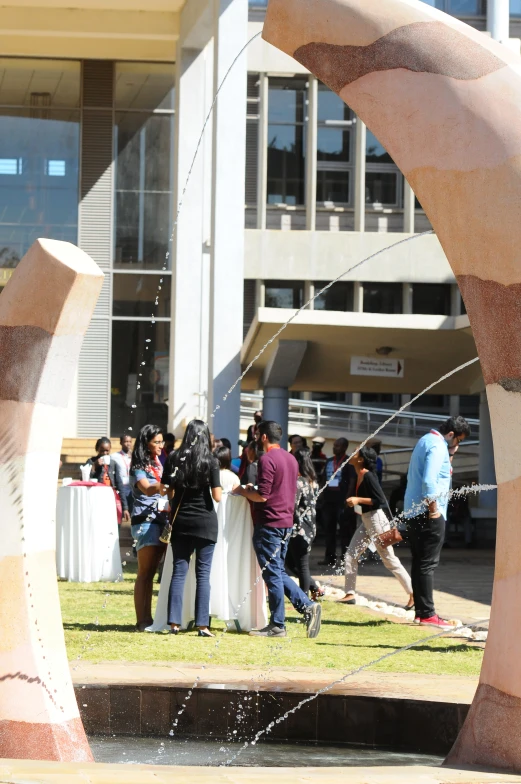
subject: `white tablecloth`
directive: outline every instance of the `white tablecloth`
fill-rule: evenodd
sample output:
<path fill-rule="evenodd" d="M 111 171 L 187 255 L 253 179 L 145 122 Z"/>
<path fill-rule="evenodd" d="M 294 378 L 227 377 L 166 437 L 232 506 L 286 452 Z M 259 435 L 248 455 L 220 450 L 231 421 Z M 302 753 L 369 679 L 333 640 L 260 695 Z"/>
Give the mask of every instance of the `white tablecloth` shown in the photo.
<path fill-rule="evenodd" d="M 112 488 L 106 487 L 65 486 L 58 489 L 56 516 L 56 552 L 57 572 L 59 577 L 74 582 L 118 581 L 122 579 L 122 568 L 119 545 L 119 535 L 115 500 Z"/>
<path fill-rule="evenodd" d="M 253 525 L 249 503 L 242 497 L 224 494 L 222 500 L 217 507 L 218 525 L 218 539 L 214 553 L 211 573 L 210 616 L 232 624 L 237 619 L 243 631 L 264 627 L 267 623 L 267 613 L 264 583 L 251 542 Z M 168 595 L 173 569 L 172 547 L 168 546 L 153 625 L 146 631 L 161 631 L 167 628 Z M 185 584 L 182 623 L 184 629 L 194 617 L 196 584 L 195 569 L 195 557 L 193 555 Z"/>

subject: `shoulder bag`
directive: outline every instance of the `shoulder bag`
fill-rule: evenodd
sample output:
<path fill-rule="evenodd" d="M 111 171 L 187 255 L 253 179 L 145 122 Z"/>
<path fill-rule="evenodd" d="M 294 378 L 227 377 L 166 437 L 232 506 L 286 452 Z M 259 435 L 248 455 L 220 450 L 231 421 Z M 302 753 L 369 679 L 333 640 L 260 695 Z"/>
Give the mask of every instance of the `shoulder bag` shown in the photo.
<path fill-rule="evenodd" d="M 184 489 L 183 491 L 180 500 L 175 512 L 163 528 L 162 532 L 159 538 L 161 543 L 169 544 L 171 540 L 171 536 L 174 524 L 180 509 L 184 495 Z"/>

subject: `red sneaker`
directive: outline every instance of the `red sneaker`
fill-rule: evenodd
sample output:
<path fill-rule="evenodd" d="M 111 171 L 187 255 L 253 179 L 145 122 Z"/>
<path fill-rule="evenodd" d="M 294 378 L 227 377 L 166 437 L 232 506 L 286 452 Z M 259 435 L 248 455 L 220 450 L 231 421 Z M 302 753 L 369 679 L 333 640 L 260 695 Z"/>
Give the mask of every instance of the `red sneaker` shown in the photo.
<path fill-rule="evenodd" d="M 455 628 L 455 624 L 449 621 L 440 618 L 437 614 L 428 618 L 419 620 L 420 625 L 424 625 L 426 626 L 448 630 Z"/>

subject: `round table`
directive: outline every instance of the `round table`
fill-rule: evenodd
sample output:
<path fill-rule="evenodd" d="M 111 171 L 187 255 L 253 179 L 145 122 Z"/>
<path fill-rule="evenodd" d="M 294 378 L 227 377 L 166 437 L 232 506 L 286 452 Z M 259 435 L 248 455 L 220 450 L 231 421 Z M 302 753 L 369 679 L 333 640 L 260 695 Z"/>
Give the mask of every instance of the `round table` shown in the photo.
<path fill-rule="evenodd" d="M 59 488 L 57 495 L 56 524 L 56 553 L 57 573 L 60 578 L 75 582 L 119 581 L 123 579 L 120 553 L 116 506 L 113 489 L 104 485 L 80 482 Z"/>

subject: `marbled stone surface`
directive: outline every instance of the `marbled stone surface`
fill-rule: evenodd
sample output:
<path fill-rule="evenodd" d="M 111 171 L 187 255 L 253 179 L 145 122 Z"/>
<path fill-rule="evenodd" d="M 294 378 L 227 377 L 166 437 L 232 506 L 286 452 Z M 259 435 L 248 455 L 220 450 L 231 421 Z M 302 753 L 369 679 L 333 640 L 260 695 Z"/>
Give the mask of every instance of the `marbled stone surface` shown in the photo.
<path fill-rule="evenodd" d="M 104 276 L 89 256 L 68 243 L 38 239 L 19 264 L 0 298 L 0 757 L 58 760 L 92 760 L 79 712 L 67 663 L 56 578 L 54 517 L 63 420 L 83 338 L 91 318 Z"/>
<path fill-rule="evenodd" d="M 521 545 L 520 524 L 521 492 L 521 415 L 521 310 L 520 299 L 521 271 L 519 206 L 521 202 L 521 59 L 512 51 L 457 20 L 417 0 L 270 0 L 263 35 L 264 39 L 298 59 L 341 96 L 385 146 L 413 188 L 433 226 L 462 289 L 487 386 L 495 448 L 498 498 L 497 566 L 489 637 L 481 676 L 481 687 L 450 760 L 496 765 L 521 772 L 521 735 L 517 728 L 521 714 L 521 626 L 518 621 L 518 597 L 521 591 Z"/>

